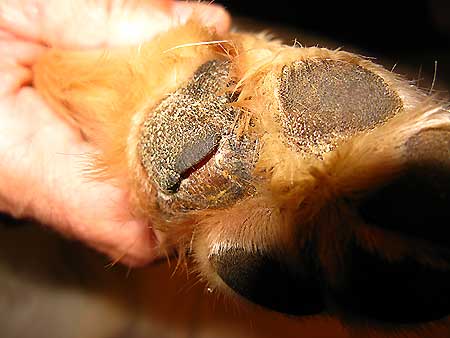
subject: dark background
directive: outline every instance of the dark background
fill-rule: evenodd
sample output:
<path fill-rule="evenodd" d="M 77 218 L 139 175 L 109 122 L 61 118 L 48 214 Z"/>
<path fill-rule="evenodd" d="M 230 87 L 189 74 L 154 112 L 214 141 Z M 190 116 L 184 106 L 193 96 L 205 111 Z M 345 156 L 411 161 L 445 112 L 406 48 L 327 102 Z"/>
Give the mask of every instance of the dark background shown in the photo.
<path fill-rule="evenodd" d="M 450 0 L 392 1 L 383 0 L 373 1 L 293 1 L 279 0 L 270 2 L 250 1 L 217 0 L 216 2 L 222 4 L 235 16 L 249 17 L 260 21 L 270 29 L 271 25 L 281 25 L 290 27 L 306 35 L 310 34 L 315 37 L 324 38 L 335 42 L 337 46 L 347 49 L 360 51 L 368 56 L 373 56 L 381 60 L 386 67 L 391 67 L 395 64 L 401 72 L 407 73 L 408 77 L 414 76 L 414 80 L 420 80 L 420 87 L 430 87 L 437 60 L 436 83 L 436 88 L 450 88 Z M 297 36 L 298 40 L 302 43 L 302 36 Z"/>

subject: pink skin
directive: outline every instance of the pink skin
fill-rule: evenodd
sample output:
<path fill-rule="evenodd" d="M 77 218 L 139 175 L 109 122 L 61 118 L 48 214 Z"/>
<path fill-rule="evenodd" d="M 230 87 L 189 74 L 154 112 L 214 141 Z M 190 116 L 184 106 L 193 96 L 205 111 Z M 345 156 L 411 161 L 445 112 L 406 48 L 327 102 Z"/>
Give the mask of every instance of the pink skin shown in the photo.
<path fill-rule="evenodd" d="M 147 40 L 176 23 L 185 21 L 193 10 L 200 13 L 206 25 L 214 27 L 220 32 L 228 31 L 230 24 L 230 16 L 222 7 L 209 4 L 176 2 L 167 0 L 118 2 L 113 0 L 1 0 L 0 6 L 0 211 L 22 218 L 32 218 L 56 230 L 67 237 L 79 240 L 107 255 L 112 259 L 131 266 L 139 266 L 150 262 L 158 256 L 158 240 L 150 225 L 132 216 L 128 203 L 127 193 L 108 183 L 92 181 L 83 176 L 82 171 L 85 155 L 96 151 L 92 145 L 82 140 L 77 132 L 71 128 L 51 110 L 30 84 L 32 74 L 30 69 L 38 56 L 50 46 L 72 49 L 99 48 L 137 43 Z"/>

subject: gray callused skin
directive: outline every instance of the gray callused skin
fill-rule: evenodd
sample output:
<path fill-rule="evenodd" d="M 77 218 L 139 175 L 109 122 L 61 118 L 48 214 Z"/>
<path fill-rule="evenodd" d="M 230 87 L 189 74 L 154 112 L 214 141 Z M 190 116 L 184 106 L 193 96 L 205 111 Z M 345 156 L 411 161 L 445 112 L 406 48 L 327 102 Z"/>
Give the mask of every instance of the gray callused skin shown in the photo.
<path fill-rule="evenodd" d="M 257 139 L 249 134 L 238 136 L 236 132 L 241 114 L 240 110 L 230 106 L 234 99 L 227 89 L 232 82 L 229 77 L 229 61 L 213 60 L 201 65 L 191 79 L 179 89 L 161 102 L 145 121 L 139 146 L 141 162 L 158 189 L 158 205 L 166 213 L 210 208 L 225 207 L 239 199 L 252 193 L 251 176 L 257 152 Z"/>
<path fill-rule="evenodd" d="M 280 120 L 287 142 L 297 150 L 309 154 L 320 155 L 333 149 L 339 140 L 350 137 L 356 133 L 371 129 L 381 124 L 394 115 L 401 109 L 402 105 L 401 99 L 386 83 L 380 76 L 360 66 L 347 62 L 335 60 L 309 60 L 299 61 L 283 67 L 280 79 L 279 96 L 281 105 Z"/>

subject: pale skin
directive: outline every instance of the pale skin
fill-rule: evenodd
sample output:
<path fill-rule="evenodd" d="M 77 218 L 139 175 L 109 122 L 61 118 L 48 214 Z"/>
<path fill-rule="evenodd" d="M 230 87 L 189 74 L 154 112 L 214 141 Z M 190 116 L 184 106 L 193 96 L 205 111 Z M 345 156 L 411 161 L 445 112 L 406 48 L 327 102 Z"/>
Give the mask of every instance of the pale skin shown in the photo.
<path fill-rule="evenodd" d="M 39 56 L 50 46 L 71 49 L 104 48 L 140 43 L 188 18 L 194 10 L 200 14 L 205 24 L 222 33 L 230 28 L 230 17 L 222 7 L 213 4 L 189 3 L 161 0 L 136 1 L 88 0 L 1 0 L 0 6 L 0 211 L 18 218 L 30 218 L 55 230 L 67 237 L 80 241 L 110 257 L 114 262 L 119 261 L 130 266 L 143 265 L 155 260 L 159 238 L 153 234 L 150 224 L 133 216 L 128 201 L 128 192 L 107 182 L 96 182 L 86 177 L 82 170 L 88 154 L 95 153 L 96 149 L 82 138 L 79 132 L 68 124 L 53 111 L 31 85 L 32 77 L 31 68 Z"/>

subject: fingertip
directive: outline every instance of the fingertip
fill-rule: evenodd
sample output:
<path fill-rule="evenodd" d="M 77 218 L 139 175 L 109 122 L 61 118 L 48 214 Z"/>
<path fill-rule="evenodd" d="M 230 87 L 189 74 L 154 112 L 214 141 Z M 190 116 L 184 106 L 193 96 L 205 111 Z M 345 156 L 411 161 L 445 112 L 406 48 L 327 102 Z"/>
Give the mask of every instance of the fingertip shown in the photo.
<path fill-rule="evenodd" d="M 199 3 L 177 1 L 173 4 L 172 15 L 182 23 L 185 22 L 195 14 L 205 26 L 214 28 L 218 34 L 223 34 L 230 30 L 231 22 L 231 17 L 228 11 L 222 6 L 217 4 Z"/>
<path fill-rule="evenodd" d="M 133 220 L 124 224 L 121 228 L 121 233 L 117 234 L 116 238 L 111 240 L 117 245 L 110 247 L 104 248 L 96 246 L 100 251 L 104 251 L 112 260 L 112 264 L 119 262 L 124 265 L 128 266 L 132 268 L 137 268 L 145 266 L 165 256 L 160 244 L 163 240 L 162 235 L 154 230 L 150 225 L 147 225 L 140 221 Z"/>

